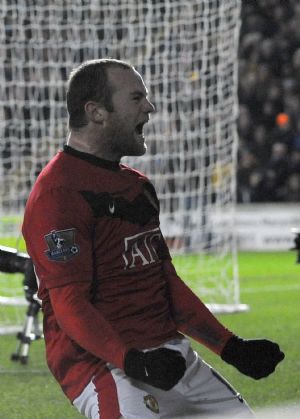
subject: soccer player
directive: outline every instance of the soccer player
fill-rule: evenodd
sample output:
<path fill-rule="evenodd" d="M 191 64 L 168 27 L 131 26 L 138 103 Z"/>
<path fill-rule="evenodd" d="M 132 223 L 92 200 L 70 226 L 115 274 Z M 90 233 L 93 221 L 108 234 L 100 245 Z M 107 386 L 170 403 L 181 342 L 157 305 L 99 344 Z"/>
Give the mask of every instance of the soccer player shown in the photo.
<path fill-rule="evenodd" d="M 129 419 L 204 417 L 253 418 L 253 414 L 247 404 L 235 390 L 191 348 L 187 335 L 206 346 L 243 373 L 255 379 L 269 376 L 284 356 L 277 344 L 267 340 L 244 340 L 225 328 L 177 275 L 159 225 L 159 203 L 153 186 L 145 175 L 121 163 L 122 156 L 142 156 L 146 150 L 144 127 L 154 109 L 141 75 L 127 62 L 109 59 L 86 61 L 72 72 L 69 79 L 67 95 L 70 134 L 67 143 L 41 172 L 29 197 L 24 215 L 23 232 L 28 251 L 34 263 L 39 284 L 38 295 L 42 302 L 46 355 L 49 368 L 71 402 L 86 418 L 117 419 Z"/>

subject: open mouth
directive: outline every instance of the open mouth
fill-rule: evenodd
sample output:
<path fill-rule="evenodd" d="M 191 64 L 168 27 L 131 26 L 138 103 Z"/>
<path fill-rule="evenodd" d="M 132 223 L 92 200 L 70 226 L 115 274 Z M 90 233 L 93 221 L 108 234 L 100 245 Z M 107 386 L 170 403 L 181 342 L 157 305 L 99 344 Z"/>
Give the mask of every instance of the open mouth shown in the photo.
<path fill-rule="evenodd" d="M 145 122 L 142 122 L 138 124 L 137 125 L 135 129 L 135 132 L 140 136 L 144 134 L 143 130 Z"/>

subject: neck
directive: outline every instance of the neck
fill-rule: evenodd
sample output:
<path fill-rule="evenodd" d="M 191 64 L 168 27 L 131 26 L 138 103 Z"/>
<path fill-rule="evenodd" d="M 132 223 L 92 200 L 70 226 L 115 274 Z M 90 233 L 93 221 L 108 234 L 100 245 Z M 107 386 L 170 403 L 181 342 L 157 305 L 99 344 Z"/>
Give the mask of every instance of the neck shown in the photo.
<path fill-rule="evenodd" d="M 87 153 L 102 159 L 110 161 L 115 161 L 119 162 L 121 159 L 112 154 L 108 151 L 103 149 L 104 143 L 98 135 L 97 138 L 90 133 L 85 132 L 81 131 L 73 131 L 71 130 L 67 140 L 67 145 L 81 152 Z"/>

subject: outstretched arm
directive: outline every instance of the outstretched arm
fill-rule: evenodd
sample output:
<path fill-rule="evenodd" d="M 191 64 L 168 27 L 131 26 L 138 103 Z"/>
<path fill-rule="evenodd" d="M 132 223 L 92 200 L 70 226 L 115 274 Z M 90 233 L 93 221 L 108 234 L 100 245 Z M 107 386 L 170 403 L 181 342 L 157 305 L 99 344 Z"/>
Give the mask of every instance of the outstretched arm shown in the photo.
<path fill-rule="evenodd" d="M 193 338 L 221 356 L 224 361 L 234 366 L 242 373 L 255 379 L 259 379 L 267 376 L 274 371 L 278 363 L 284 359 L 284 354 L 280 349 L 278 344 L 265 339 L 257 339 L 245 340 L 235 335 L 223 326 L 214 316 L 201 301 L 184 283 L 178 276 L 170 260 L 164 261 L 164 271 L 168 281 L 169 287 L 169 295 L 173 317 L 179 331 Z"/>

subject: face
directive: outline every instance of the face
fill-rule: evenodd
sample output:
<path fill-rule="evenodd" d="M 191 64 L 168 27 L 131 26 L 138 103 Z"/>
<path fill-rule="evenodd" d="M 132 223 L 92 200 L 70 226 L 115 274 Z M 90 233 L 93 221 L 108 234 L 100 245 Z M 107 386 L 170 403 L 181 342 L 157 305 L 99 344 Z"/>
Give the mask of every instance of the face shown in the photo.
<path fill-rule="evenodd" d="M 144 154 L 147 148 L 145 143 L 144 130 L 144 124 L 148 122 L 150 113 L 154 111 L 154 107 L 147 97 L 148 92 L 141 76 L 134 70 L 118 68 L 112 68 L 108 70 L 108 78 L 113 88 L 112 102 L 114 111 L 107 113 L 104 130 L 107 143 L 111 155 L 118 159 L 124 156 L 139 156 Z"/>

